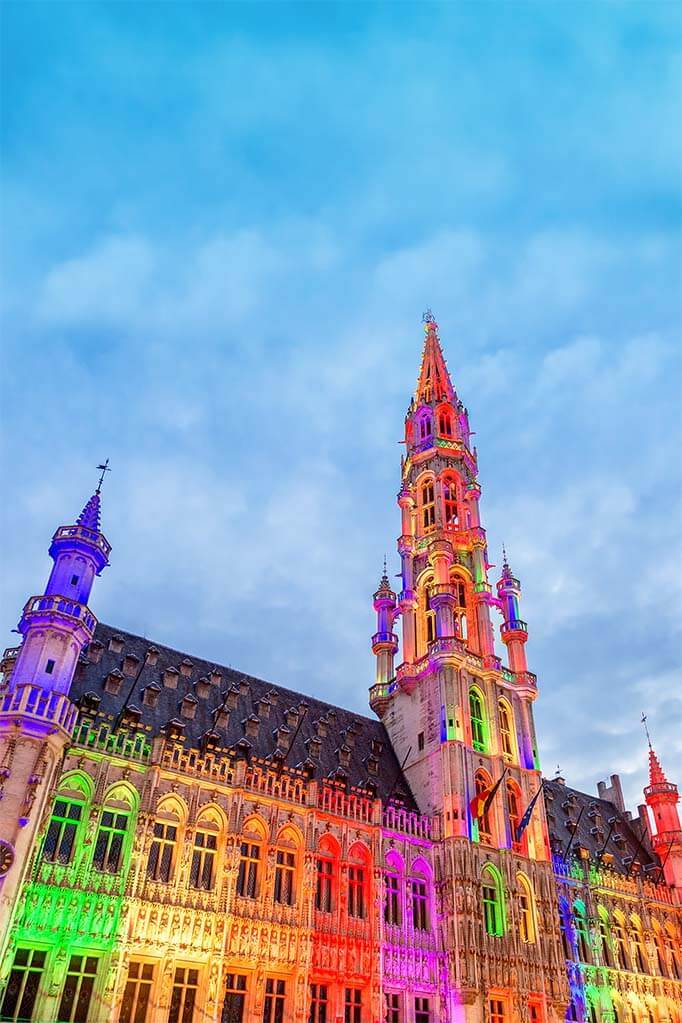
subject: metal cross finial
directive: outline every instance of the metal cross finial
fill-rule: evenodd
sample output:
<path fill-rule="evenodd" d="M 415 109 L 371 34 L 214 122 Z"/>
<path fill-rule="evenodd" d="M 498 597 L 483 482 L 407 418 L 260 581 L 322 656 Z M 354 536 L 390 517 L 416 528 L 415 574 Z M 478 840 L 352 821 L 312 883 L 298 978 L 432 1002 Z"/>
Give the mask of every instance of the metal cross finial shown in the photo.
<path fill-rule="evenodd" d="M 112 471 L 109 467 L 109 459 L 107 458 L 104 463 L 97 466 L 97 469 L 101 470 L 101 473 L 96 491 L 96 494 L 100 494 L 102 484 L 103 484 L 105 473 Z"/>
<path fill-rule="evenodd" d="M 652 749 L 651 739 L 647 723 L 648 715 L 643 712 L 641 718 L 641 723 L 643 724 L 646 734 L 648 742 L 649 748 Z"/>
<path fill-rule="evenodd" d="M 422 322 L 426 324 L 436 324 L 435 317 L 430 307 L 427 307 L 426 311 L 423 314 L 422 318 Z"/>

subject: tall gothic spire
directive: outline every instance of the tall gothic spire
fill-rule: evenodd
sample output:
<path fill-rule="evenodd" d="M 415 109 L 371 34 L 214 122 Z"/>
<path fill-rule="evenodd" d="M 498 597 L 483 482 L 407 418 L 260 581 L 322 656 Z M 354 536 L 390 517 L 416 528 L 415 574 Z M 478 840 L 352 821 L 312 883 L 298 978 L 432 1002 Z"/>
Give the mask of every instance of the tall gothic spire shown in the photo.
<path fill-rule="evenodd" d="M 420 405 L 445 400 L 455 404 L 456 396 L 446 365 L 438 333 L 438 325 L 430 308 L 423 316 L 425 339 L 419 376 L 415 393 L 415 404 Z"/>

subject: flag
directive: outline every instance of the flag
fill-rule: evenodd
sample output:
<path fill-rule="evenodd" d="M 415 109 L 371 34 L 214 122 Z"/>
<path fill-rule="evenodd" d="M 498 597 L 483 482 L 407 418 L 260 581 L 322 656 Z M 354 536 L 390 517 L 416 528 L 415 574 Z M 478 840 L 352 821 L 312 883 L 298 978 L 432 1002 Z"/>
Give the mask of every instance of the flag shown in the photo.
<path fill-rule="evenodd" d="M 486 788 L 474 796 L 469 805 L 471 814 L 473 819 L 478 820 L 482 819 L 486 814 L 506 774 L 507 769 L 506 767 L 502 774 L 494 786 Z"/>
<path fill-rule="evenodd" d="M 535 804 L 542 790 L 542 782 L 528 805 L 521 820 L 515 829 L 514 841 L 519 843 L 522 835 L 530 821 Z"/>

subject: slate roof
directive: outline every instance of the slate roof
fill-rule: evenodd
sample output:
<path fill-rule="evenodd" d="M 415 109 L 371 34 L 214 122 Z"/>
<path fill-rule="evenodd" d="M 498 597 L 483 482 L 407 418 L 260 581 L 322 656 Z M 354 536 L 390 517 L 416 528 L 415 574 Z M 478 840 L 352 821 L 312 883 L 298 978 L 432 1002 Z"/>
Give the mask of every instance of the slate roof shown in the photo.
<path fill-rule="evenodd" d="M 174 718 L 184 724 L 185 746 L 200 749 L 204 735 L 214 731 L 217 746 L 234 751 L 240 741 L 248 741 L 251 756 L 270 758 L 278 745 L 277 729 L 289 729 L 281 734 L 292 743 L 285 760 L 286 767 L 306 767 L 317 780 L 338 775 L 339 769 L 351 787 L 373 785 L 384 802 L 390 797 L 412 811 L 418 809 L 381 721 L 337 707 L 311 696 L 301 694 L 216 663 L 163 646 L 148 639 L 99 623 L 91 646 L 102 645 L 101 659 L 94 664 L 87 650 L 80 658 L 69 694 L 74 702 L 90 692 L 100 699 L 97 719 L 112 722 L 122 710 L 135 676 L 151 647 L 159 653 L 154 665 L 145 664 L 126 705 L 139 713 L 139 725 L 150 736 L 158 735 Z M 227 723 L 216 723 L 216 710 L 222 705 L 228 692 L 233 703 Z M 117 695 L 106 690 L 106 678 L 113 672 L 123 672 Z M 177 669 L 177 689 L 164 685 L 164 672 L 169 668 Z M 181 704 L 186 697 L 196 708 L 193 720 L 183 716 Z M 307 706 L 297 733 L 297 721 L 287 712 L 300 709 Z M 145 702 L 144 693 L 148 686 L 156 700 L 154 707 Z M 126 664 L 130 674 L 124 672 L 125 658 L 131 656 L 139 661 Z M 110 647 L 117 637 L 123 645 L 118 652 Z M 218 672 L 219 680 L 206 684 L 212 672 Z M 182 674 L 183 662 L 188 675 Z"/>
<path fill-rule="evenodd" d="M 573 830 L 568 821 L 577 822 L 583 809 L 572 845 L 571 852 L 580 846 L 587 850 L 591 860 L 596 860 L 600 850 L 612 855 L 611 869 L 624 874 L 628 873 L 633 856 L 646 871 L 647 866 L 657 866 L 660 860 L 652 850 L 647 835 L 641 842 L 642 824 L 639 818 L 631 820 L 612 802 L 571 788 L 561 781 L 544 779 L 543 783 L 551 845 L 554 852 L 562 853 L 567 849 Z"/>

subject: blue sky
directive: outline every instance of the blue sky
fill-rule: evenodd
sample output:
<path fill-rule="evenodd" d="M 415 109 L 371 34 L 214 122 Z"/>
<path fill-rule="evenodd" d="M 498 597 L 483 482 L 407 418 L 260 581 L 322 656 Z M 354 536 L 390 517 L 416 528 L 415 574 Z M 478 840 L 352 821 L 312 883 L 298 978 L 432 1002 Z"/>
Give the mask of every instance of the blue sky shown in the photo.
<path fill-rule="evenodd" d="M 482 511 L 494 562 L 503 540 L 523 585 L 529 660 L 542 685 L 536 714 L 545 771 L 560 763 L 570 782 L 591 790 L 597 779 L 620 770 L 632 805 L 639 801 L 646 757 L 639 715 L 645 708 L 666 770 L 682 784 L 681 617 L 680 115 L 680 7 L 674 3 L 288 4 L 51 4 L 3 4 L 2 158 L 4 251 L 2 616 L 9 642 L 22 604 L 47 578 L 47 543 L 55 525 L 72 520 L 94 487 L 96 462 L 110 456 L 103 525 L 115 550 L 91 602 L 100 619 L 363 711 L 372 677 L 372 600 L 384 550 L 397 572 L 399 440 L 420 357 L 422 310 L 430 305 L 436 313 L 454 384 L 471 412 L 484 488 Z"/>

